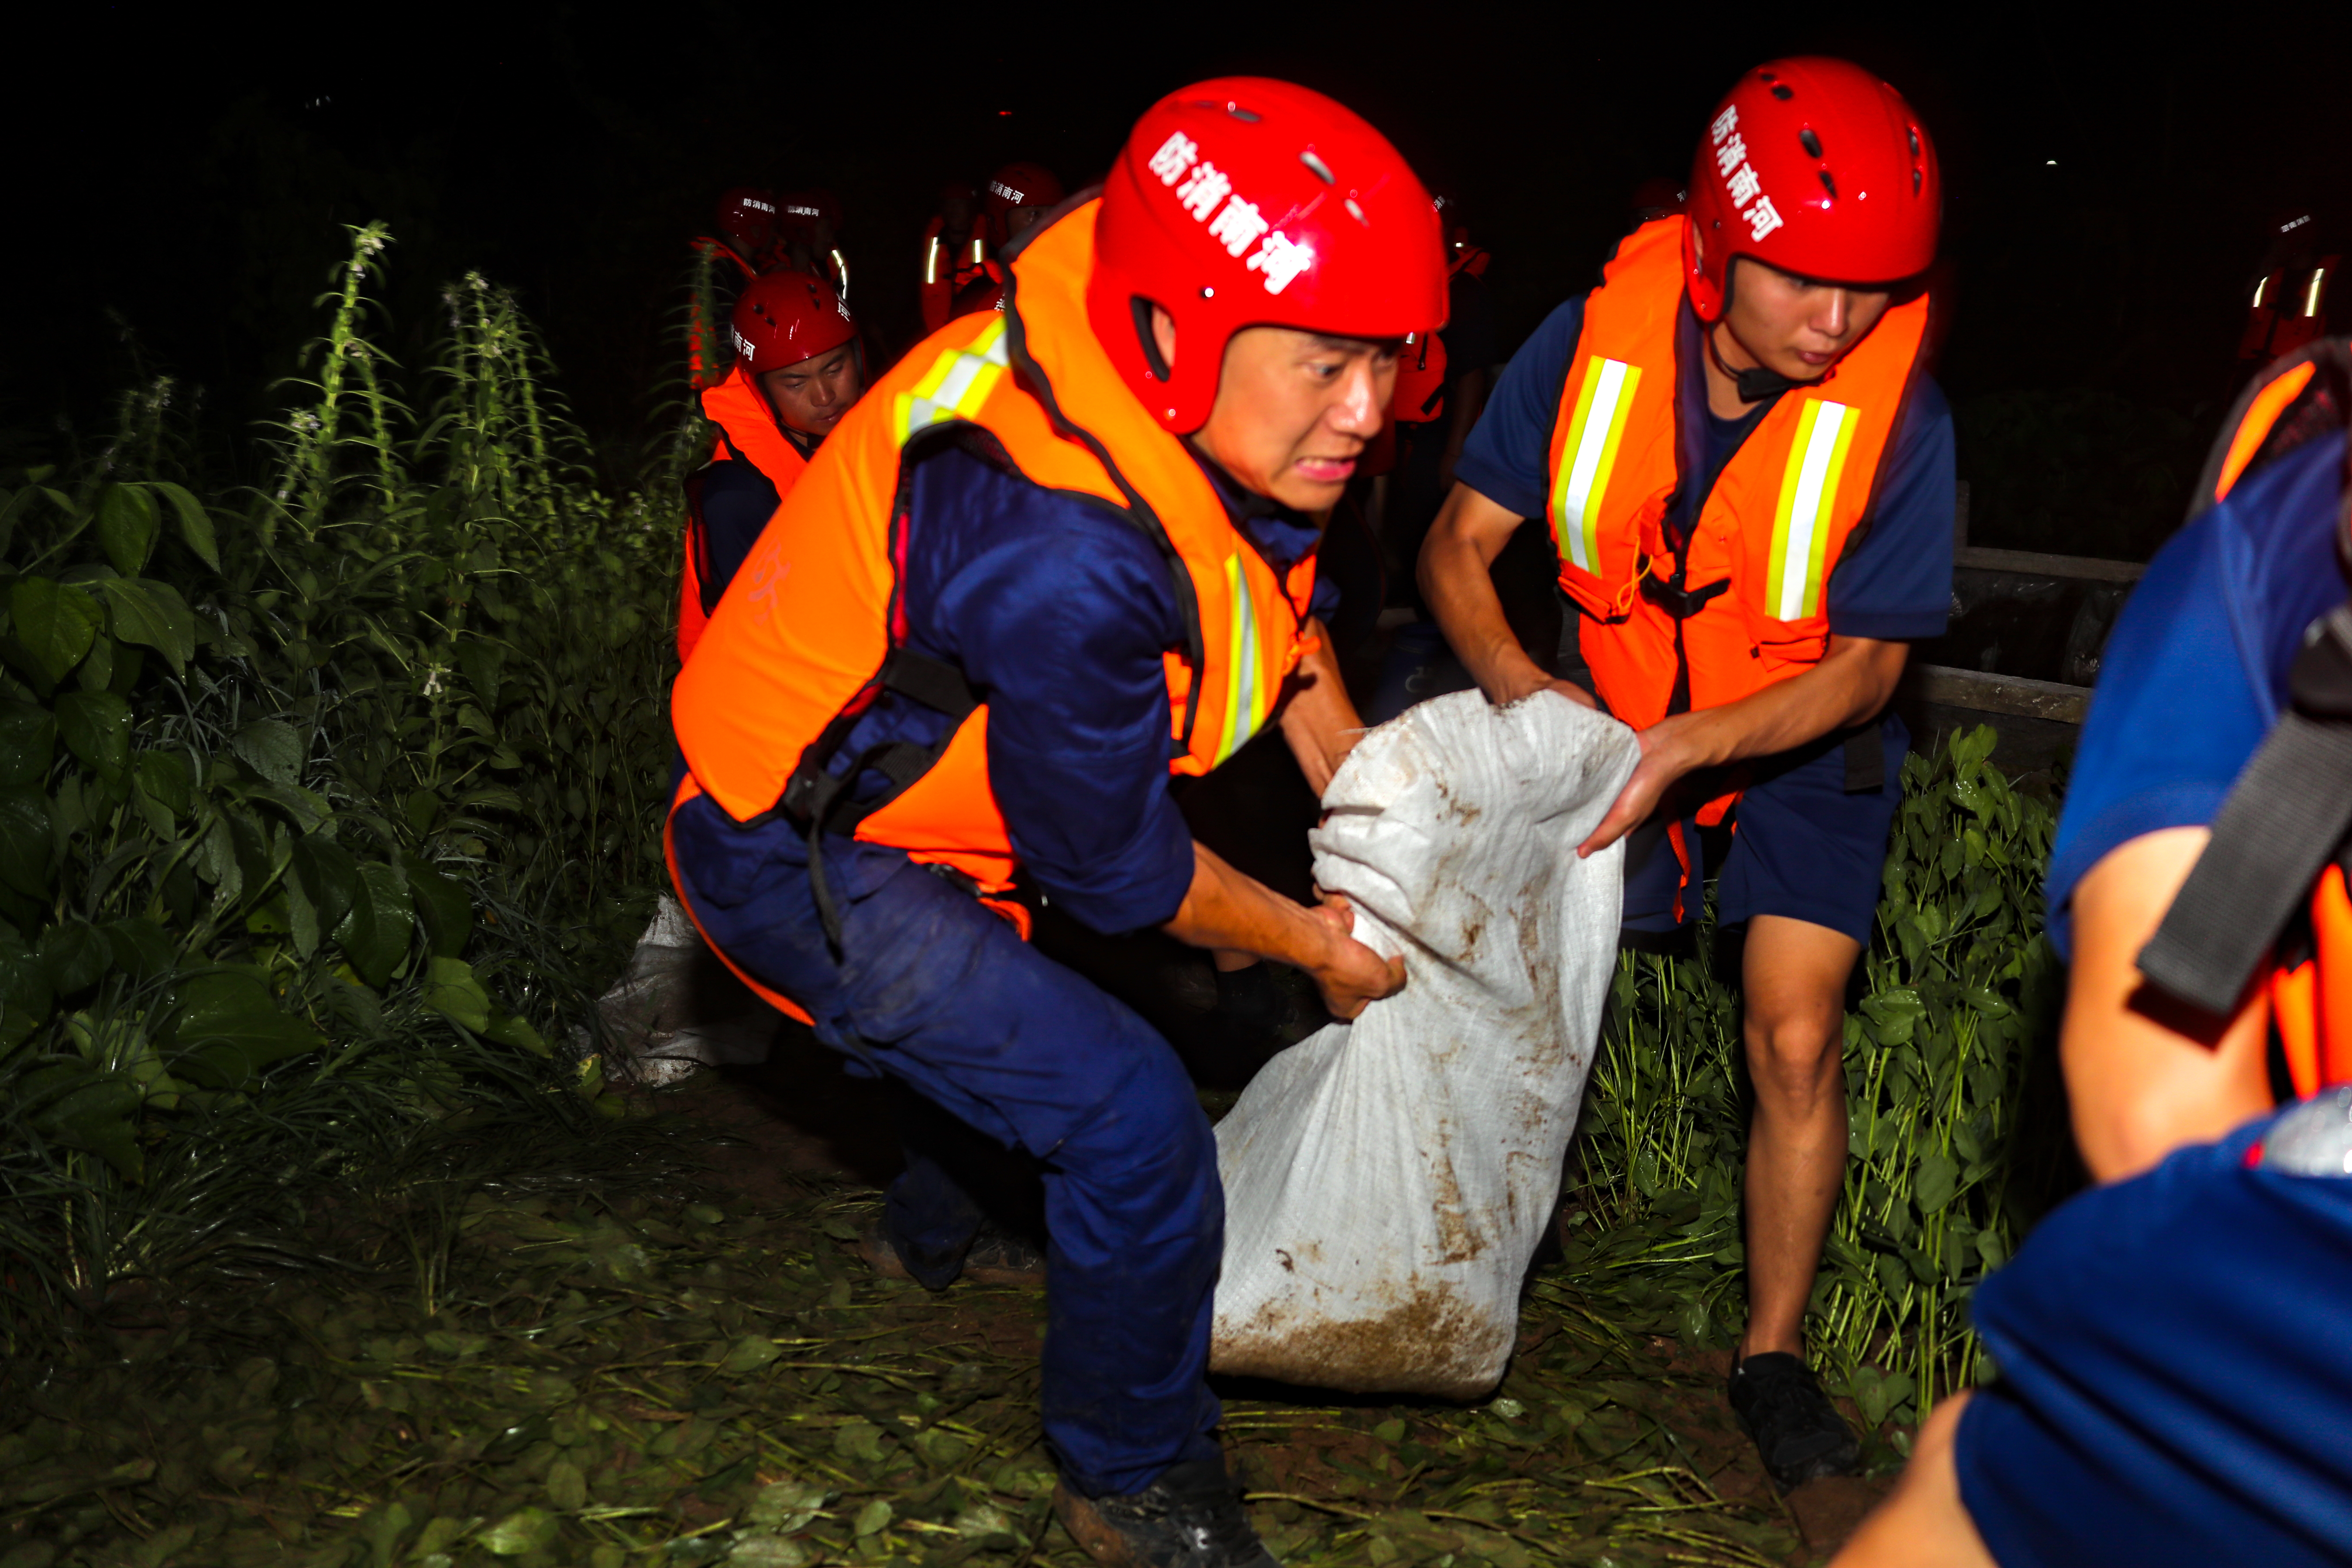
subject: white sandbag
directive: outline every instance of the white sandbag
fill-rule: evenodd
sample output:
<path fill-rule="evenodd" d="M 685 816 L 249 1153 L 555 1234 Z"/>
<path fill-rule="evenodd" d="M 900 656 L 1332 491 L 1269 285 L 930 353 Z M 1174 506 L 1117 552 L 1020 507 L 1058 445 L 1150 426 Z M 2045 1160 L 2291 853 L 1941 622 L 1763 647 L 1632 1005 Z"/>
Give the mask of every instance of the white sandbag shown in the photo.
<path fill-rule="evenodd" d="M 1228 1213 L 1211 1364 L 1217 1371 L 1349 1390 L 1474 1397 L 1496 1385 L 1515 1342 L 1521 1279 L 1553 1209 L 1612 970 L 1621 910 L 1622 844 L 1580 861 L 1574 849 L 1597 824 L 1638 758 L 1632 730 L 1550 692 L 1496 710 L 1475 689 L 1423 703 L 1364 738 L 1324 795 L 1328 821 L 1312 835 L 1318 883 L 1353 900 L 1358 937 L 1383 954 L 1405 954 L 1406 990 L 1286 1050 L 1263 1068 L 1216 1131 Z"/>

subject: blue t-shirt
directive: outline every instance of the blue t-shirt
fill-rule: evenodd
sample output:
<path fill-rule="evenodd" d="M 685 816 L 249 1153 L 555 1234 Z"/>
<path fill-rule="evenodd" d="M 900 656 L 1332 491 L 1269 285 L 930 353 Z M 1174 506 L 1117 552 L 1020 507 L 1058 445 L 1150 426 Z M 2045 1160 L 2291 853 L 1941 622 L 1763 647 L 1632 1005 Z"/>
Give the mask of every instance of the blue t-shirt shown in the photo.
<path fill-rule="evenodd" d="M 1174 916 L 1194 876 L 1192 838 L 1169 791 L 1171 748 L 1164 650 L 1184 647 L 1170 557 L 1122 514 L 1093 498 L 1045 488 L 952 444 L 919 455 L 913 469 L 902 599 L 910 649 L 959 668 L 989 710 L 987 746 L 991 784 L 1019 859 L 1051 900 L 1092 929 L 1114 933 L 1161 924 Z M 1279 573 L 1315 549 L 1320 531 L 1311 520 L 1245 491 L 1204 464 L 1239 529 Z M 936 745 L 950 731 L 946 717 L 908 699 L 886 692 L 853 727 L 833 766 L 840 773 L 866 748 L 898 740 Z M 852 898 L 904 864 L 898 851 L 834 839 L 826 861 Z M 1319 584 L 1312 612 L 1328 618 L 1337 592 Z M 855 794 L 871 799 L 888 781 L 870 770 Z M 745 837 L 743 853 L 766 854 L 753 836 Z"/>
<path fill-rule="evenodd" d="M 714 607 L 777 509 L 781 498 L 773 482 L 751 462 L 740 459 L 719 459 L 701 469 L 698 506 L 703 527 L 708 570 L 700 584 L 706 608 Z"/>
<path fill-rule="evenodd" d="M 2208 825 L 2288 702 L 2288 674 L 2307 626 L 2347 597 L 2347 583 L 2335 553 L 2335 527 L 2343 502 L 2346 437 L 2340 433 L 2307 443 L 2242 478 L 2228 497 L 2166 542 L 2119 616 L 2106 647 L 2062 810 L 2046 890 L 2052 936 L 2063 952 L 2069 945 L 2068 900 L 2085 874 L 2105 856 L 2128 840 L 2165 828 Z"/>
<path fill-rule="evenodd" d="M 1932 638 L 1945 632 L 1951 602 L 1956 486 L 1953 426 L 1948 405 L 1932 378 L 1920 376 L 1907 402 L 1871 511 L 1832 571 L 1827 593 L 1831 628 L 1836 635 L 1893 640 Z M 1580 297 L 1559 307 L 1511 359 L 1455 466 L 1457 479 L 1522 518 L 1541 518 L 1547 511 L 1549 452 L 1562 385 L 1581 329 L 1584 300 Z M 1771 405 L 1767 401 L 1738 420 L 1720 420 L 1708 410 L 1698 321 L 1685 301 L 1677 329 L 1677 384 L 1685 441 L 1682 470 L 1701 479 L 1679 489 L 1669 519 L 1686 529 L 1723 467 Z"/>

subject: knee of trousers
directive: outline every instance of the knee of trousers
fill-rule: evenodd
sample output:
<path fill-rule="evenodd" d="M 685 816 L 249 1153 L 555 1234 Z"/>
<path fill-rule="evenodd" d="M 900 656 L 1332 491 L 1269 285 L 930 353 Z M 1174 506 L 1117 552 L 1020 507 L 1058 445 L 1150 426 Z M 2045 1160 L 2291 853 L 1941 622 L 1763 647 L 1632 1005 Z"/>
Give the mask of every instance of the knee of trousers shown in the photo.
<path fill-rule="evenodd" d="M 1162 1047 L 1140 1058 L 1115 1092 L 1097 1107 L 1047 1158 L 1060 1207 L 1106 1244 L 1114 1240 L 1154 1247 L 1221 1244 L 1223 1207 L 1215 1138 L 1188 1076 L 1171 1049 Z"/>

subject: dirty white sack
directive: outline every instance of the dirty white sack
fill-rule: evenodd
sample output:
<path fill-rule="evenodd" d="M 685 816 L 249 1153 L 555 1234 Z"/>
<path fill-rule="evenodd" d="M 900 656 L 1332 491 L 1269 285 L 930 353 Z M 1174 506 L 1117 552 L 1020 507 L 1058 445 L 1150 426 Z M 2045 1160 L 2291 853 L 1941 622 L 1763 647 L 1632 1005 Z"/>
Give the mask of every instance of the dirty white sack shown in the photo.
<path fill-rule="evenodd" d="M 765 1061 L 783 1020 L 711 953 L 681 906 L 668 893 L 662 893 L 654 917 L 632 954 L 628 968 L 597 1005 L 603 1017 L 606 1074 L 648 1088 L 669 1088 L 687 1080 L 700 1068 L 757 1065 Z M 583 1051 L 596 1048 L 583 1028 L 576 1036 Z"/>
<path fill-rule="evenodd" d="M 1262 1070 L 1216 1131 L 1228 1213 L 1211 1365 L 1221 1372 L 1349 1390 L 1475 1397 L 1496 1384 L 1515 1342 L 1522 1277 L 1553 1208 L 1613 965 L 1621 910 L 1622 844 L 1580 861 L 1575 853 L 1634 767 L 1638 745 L 1623 724 L 1549 692 L 1496 710 L 1475 689 L 1428 700 L 1365 737 L 1324 794 L 1327 822 L 1312 835 L 1318 883 L 1352 900 L 1359 940 L 1406 961 L 1407 988 L 1280 1054 Z"/>

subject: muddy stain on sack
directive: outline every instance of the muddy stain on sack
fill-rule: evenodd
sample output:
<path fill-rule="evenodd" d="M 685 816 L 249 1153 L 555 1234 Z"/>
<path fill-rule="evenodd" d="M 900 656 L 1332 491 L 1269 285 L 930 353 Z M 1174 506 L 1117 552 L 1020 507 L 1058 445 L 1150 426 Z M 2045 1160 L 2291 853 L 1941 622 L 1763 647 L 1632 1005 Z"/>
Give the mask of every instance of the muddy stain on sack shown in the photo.
<path fill-rule="evenodd" d="M 1377 1318 L 1336 1321 L 1322 1316 L 1307 1304 L 1284 1300 L 1265 1302 L 1251 1322 L 1219 1338 L 1212 1355 L 1211 1371 L 1227 1375 L 1252 1376 L 1353 1392 L 1390 1391 L 1453 1399 L 1476 1398 L 1488 1391 L 1516 1331 L 1516 1324 L 1496 1325 L 1444 1282 L 1415 1275 L 1398 1281 L 1385 1292 L 1396 1304 Z"/>

